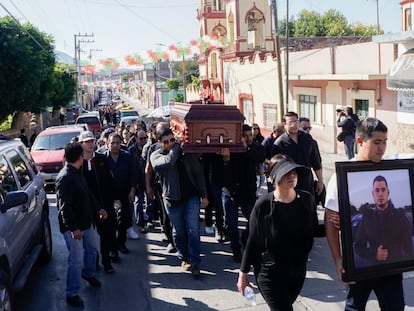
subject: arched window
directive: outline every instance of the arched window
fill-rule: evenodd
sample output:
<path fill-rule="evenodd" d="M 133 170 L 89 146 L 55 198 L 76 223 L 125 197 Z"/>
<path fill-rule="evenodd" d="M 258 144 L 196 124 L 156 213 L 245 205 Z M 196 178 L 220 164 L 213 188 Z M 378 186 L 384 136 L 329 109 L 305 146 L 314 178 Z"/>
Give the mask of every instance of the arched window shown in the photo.
<path fill-rule="evenodd" d="M 245 22 L 247 23 L 248 33 L 248 43 L 253 45 L 254 48 L 257 49 L 264 47 L 264 25 L 265 19 L 263 13 L 255 7 L 254 7 L 248 11 L 245 18 Z"/>

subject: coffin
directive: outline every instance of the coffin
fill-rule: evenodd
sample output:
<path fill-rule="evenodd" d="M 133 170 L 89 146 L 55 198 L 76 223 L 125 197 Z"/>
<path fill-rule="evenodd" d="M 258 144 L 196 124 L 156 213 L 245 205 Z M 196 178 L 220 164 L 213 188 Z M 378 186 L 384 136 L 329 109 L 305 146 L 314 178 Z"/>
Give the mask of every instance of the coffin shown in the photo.
<path fill-rule="evenodd" d="M 242 126 L 245 118 L 236 106 L 228 106 L 220 102 L 211 101 L 207 105 L 200 102 L 184 104 L 175 104 L 170 113 L 171 119 L 171 127 L 176 136 L 182 137 L 183 145 L 183 151 L 187 153 L 215 153 L 219 151 L 223 148 L 229 148 L 231 152 L 244 152 L 245 149 L 241 141 L 242 133 Z"/>

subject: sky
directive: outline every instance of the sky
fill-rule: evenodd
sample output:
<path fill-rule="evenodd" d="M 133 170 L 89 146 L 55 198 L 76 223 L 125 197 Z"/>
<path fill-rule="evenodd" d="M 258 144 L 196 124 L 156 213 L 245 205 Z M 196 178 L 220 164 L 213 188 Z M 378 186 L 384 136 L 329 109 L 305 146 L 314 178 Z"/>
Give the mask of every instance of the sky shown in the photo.
<path fill-rule="evenodd" d="M 187 44 L 192 40 L 199 38 L 198 21 L 196 17 L 199 0 L 26 0 L 0 0 L 1 4 L 16 18 L 22 23 L 29 22 L 37 27 L 40 31 L 50 34 L 54 37 L 56 49 L 74 56 L 74 46 L 75 34 L 88 34 L 94 37 L 78 37 L 78 39 L 92 42 L 81 43 L 82 52 L 81 59 L 87 59 L 91 55 L 94 60 L 112 57 L 120 59 L 136 53 L 140 54 L 149 50 L 168 49 L 164 46 L 175 45 L 180 43 Z M 385 32 L 399 32 L 401 28 L 401 17 L 400 0 L 277 0 L 279 14 L 279 18 L 285 18 L 287 1 L 289 1 L 289 16 L 296 16 L 303 9 L 315 11 L 322 13 L 333 8 L 342 13 L 347 19 L 349 23 L 360 21 L 366 25 L 377 25 L 377 4 L 378 2 L 380 25 Z M 9 15 L 0 5 L 0 17 Z"/>

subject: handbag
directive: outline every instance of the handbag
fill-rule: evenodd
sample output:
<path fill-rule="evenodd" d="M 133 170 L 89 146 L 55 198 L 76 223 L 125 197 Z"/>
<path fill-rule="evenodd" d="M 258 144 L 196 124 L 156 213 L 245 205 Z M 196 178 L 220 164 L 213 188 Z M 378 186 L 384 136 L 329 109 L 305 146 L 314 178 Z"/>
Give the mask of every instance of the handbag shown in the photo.
<path fill-rule="evenodd" d="M 337 137 L 337 139 L 339 142 L 343 142 L 345 137 L 345 131 L 344 133 L 343 131 L 339 133 Z"/>

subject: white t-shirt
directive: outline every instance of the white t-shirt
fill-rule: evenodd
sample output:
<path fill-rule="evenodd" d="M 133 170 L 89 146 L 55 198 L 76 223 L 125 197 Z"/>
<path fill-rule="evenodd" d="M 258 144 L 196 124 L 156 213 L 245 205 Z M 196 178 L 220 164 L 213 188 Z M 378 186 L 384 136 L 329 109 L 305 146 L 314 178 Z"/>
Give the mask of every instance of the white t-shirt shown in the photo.
<path fill-rule="evenodd" d="M 326 194 L 325 207 L 325 208 L 329 209 L 333 211 L 339 212 L 338 198 L 337 181 L 336 173 L 334 173 L 331 177 L 327 186 Z"/>

